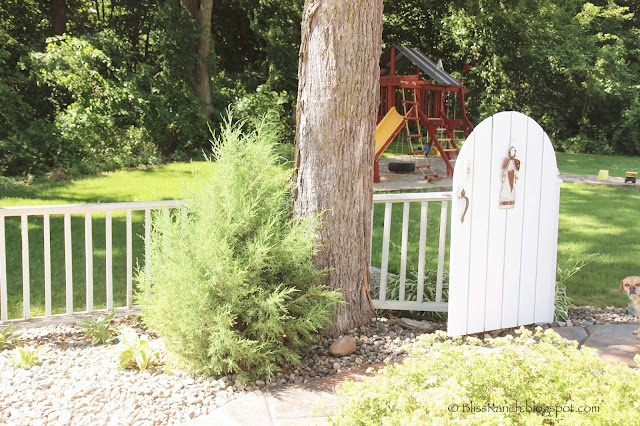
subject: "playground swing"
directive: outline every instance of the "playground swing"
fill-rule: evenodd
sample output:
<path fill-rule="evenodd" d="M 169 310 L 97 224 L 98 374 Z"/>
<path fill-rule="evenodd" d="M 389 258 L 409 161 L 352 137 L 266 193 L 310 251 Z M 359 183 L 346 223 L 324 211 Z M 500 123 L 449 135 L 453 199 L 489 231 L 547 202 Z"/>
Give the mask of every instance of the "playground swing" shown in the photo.
<path fill-rule="evenodd" d="M 389 164 L 389 171 L 404 172 L 419 170 L 429 182 L 452 178 L 455 158 L 459 152 L 458 142 L 464 140 L 473 127 L 466 114 L 464 97 L 466 90 L 463 85 L 418 50 L 403 46 L 391 45 L 382 55 L 380 61 L 381 72 L 380 81 L 380 105 L 377 118 L 375 159 L 374 166 L 374 182 L 380 182 L 379 165 L 378 159 L 404 127 L 405 131 L 395 146 L 396 155 L 401 154 L 397 160 Z M 429 155 L 437 155 L 444 164 L 446 173 L 438 175 L 432 166 L 434 158 L 429 159 Z M 396 70 L 408 62 L 415 66 L 415 74 L 397 75 Z M 421 72 L 429 78 L 423 80 Z"/>

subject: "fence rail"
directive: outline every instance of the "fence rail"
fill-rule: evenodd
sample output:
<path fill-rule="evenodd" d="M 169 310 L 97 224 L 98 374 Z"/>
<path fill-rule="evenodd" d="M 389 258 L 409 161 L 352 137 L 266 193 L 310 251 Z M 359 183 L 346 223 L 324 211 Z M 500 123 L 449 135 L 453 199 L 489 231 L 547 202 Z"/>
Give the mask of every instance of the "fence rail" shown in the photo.
<path fill-rule="evenodd" d="M 131 309 L 133 305 L 132 296 L 133 285 L 132 230 L 132 211 L 145 211 L 145 260 L 148 256 L 148 244 L 150 228 L 151 210 L 166 208 L 184 208 L 184 202 L 179 200 L 165 201 L 64 205 L 9 207 L 0 208 L 0 322 L 8 322 L 7 261 L 5 230 L 5 217 L 20 217 L 21 237 L 23 308 L 23 317 L 18 320 L 27 320 L 31 318 L 28 220 L 29 216 L 41 216 L 43 221 L 44 271 L 45 303 L 45 318 L 52 317 L 50 221 L 51 215 L 63 215 L 64 230 L 65 290 L 66 315 L 74 314 L 73 297 L 73 268 L 71 226 L 71 214 L 84 214 L 86 271 L 86 310 L 81 313 L 90 313 L 94 312 L 93 299 L 93 258 L 92 213 L 105 213 L 106 287 L 106 310 L 114 309 L 113 293 L 112 236 L 112 213 L 117 212 L 126 212 L 126 308 Z"/>
<path fill-rule="evenodd" d="M 148 259 L 148 244 L 151 226 L 151 211 L 166 208 L 184 208 L 184 202 L 180 200 L 168 201 L 39 206 L 8 207 L 0 208 L 0 323 L 8 322 L 7 263 L 5 217 L 20 217 L 21 258 L 22 262 L 22 317 L 10 321 L 23 321 L 32 319 L 30 297 L 31 281 L 29 265 L 29 238 L 28 217 L 42 217 L 42 231 L 44 254 L 44 318 L 61 316 L 52 314 L 51 271 L 51 216 L 62 216 L 64 236 L 65 307 L 66 313 L 61 315 L 84 315 L 98 312 L 94 308 L 93 258 L 94 254 L 92 214 L 105 214 L 105 253 L 106 312 L 115 309 L 121 310 L 133 309 L 132 211 L 144 211 L 144 259 Z M 451 192 L 432 192 L 434 193 L 374 194 L 373 204 L 384 204 L 381 270 L 379 298 L 373 299 L 374 307 L 381 309 L 427 311 L 447 311 L 447 302 L 442 301 L 448 210 L 448 206 L 451 196 Z M 113 235 L 112 216 L 113 212 L 126 212 L 125 232 L 126 236 L 126 306 L 114 306 L 113 290 Z M 71 221 L 71 215 L 84 214 L 85 274 L 86 305 L 83 310 L 77 310 L 73 301 L 73 267 Z M 440 203 L 440 216 L 436 292 L 434 300 L 425 300 L 424 287 L 429 204 L 434 202 Z M 395 202 L 403 205 L 402 222 L 402 241 L 400 251 L 399 295 L 397 300 L 388 300 L 386 296 L 388 282 L 392 215 L 392 207 Z M 420 203 L 419 245 L 418 252 L 417 293 L 415 301 L 406 300 L 407 264 L 407 254 L 409 235 L 409 212 L 411 203 Z"/>
<path fill-rule="evenodd" d="M 443 312 L 447 311 L 447 302 L 442 302 L 444 269 L 448 214 L 448 205 L 451 198 L 451 192 L 432 192 L 430 193 L 375 194 L 373 198 L 374 205 L 384 203 L 384 214 L 382 246 L 381 272 L 378 299 L 373 299 L 374 306 L 378 309 L 428 311 L 436 311 Z M 426 253 L 428 223 L 428 210 L 430 202 L 440 202 L 440 219 L 438 249 L 438 259 L 435 300 L 425 300 L 424 289 Z M 390 246 L 393 203 L 402 203 L 403 207 L 402 220 L 402 232 L 400 260 L 399 289 L 398 300 L 386 300 L 389 271 L 388 272 Z M 407 255 L 409 231 L 409 218 L 410 204 L 420 202 L 420 213 L 417 284 L 417 293 L 415 302 L 406 300 L 407 265 Z"/>

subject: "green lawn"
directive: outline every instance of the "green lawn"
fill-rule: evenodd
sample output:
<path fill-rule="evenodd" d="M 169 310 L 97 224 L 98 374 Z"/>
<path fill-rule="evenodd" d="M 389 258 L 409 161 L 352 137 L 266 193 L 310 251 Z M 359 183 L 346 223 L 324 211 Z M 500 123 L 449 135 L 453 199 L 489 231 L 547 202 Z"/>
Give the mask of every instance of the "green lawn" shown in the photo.
<path fill-rule="evenodd" d="M 591 263 L 586 266 L 568 282 L 568 293 L 577 305 L 611 306 L 626 306 L 628 300 L 618 292 L 618 285 L 623 278 L 630 275 L 640 275 L 640 213 L 640 191 L 632 188 L 596 186 L 574 183 L 566 183 L 562 185 L 559 226 L 558 260 L 560 265 L 571 257 L 575 259 L 584 258 L 591 253 L 600 253 Z"/>
<path fill-rule="evenodd" d="M 194 172 L 206 170 L 207 162 L 179 163 L 151 168 L 116 172 L 74 181 L 50 182 L 4 190 L 1 194 L 0 207 L 23 205 L 37 205 L 147 201 L 182 198 L 186 193 Z M 22 266 L 20 242 L 20 218 L 5 218 L 9 318 L 22 317 Z M 32 315 L 44 315 L 44 275 L 43 228 L 42 217 L 35 216 L 29 219 L 30 274 Z M 62 215 L 51 216 L 51 241 L 52 309 L 54 313 L 62 313 L 65 309 L 64 237 Z M 92 214 L 94 303 L 95 308 L 106 308 L 106 283 L 105 214 Z M 86 303 L 85 286 L 85 264 L 84 215 L 71 215 L 73 265 L 74 309 L 83 310 Z M 125 302 L 126 263 L 125 244 L 125 213 L 113 213 L 113 268 L 114 300 L 115 306 L 123 306 Z M 139 236 L 144 235 L 144 218 L 142 212 L 133 212 L 132 219 L 134 265 L 143 265 L 144 253 L 143 241 Z"/>
<path fill-rule="evenodd" d="M 556 155 L 559 171 L 565 173 L 584 175 L 598 175 L 599 170 L 608 170 L 610 176 L 620 177 L 624 177 L 627 171 L 640 172 L 640 157 L 620 156 L 611 156 L 587 154 L 573 154 L 558 152 Z"/>
<path fill-rule="evenodd" d="M 608 305 L 625 306 L 627 302 L 617 291 L 618 282 L 627 275 L 640 275 L 637 260 L 640 256 L 640 216 L 637 211 L 640 204 L 640 191 L 629 188 L 592 186 L 568 183 L 562 186 L 559 231 L 559 264 L 571 259 L 582 259 L 593 253 L 601 253 L 568 283 L 568 292 L 576 304 Z M 206 170 L 206 162 L 178 163 L 141 170 L 121 171 L 75 181 L 41 183 L 2 191 L 0 195 L 0 206 L 139 201 L 181 198 L 186 195 L 193 172 Z M 19 218 L 7 218 L 6 223 L 10 317 L 20 317 L 22 310 L 20 230 Z M 34 316 L 42 314 L 44 305 L 42 219 L 36 217 L 29 220 L 30 246 L 31 301 Z M 54 312 L 64 312 L 64 248 L 62 218 L 51 216 L 52 282 Z M 72 215 L 73 255 L 74 306 L 81 310 L 85 303 L 84 219 L 82 215 Z M 125 259 L 125 233 L 124 214 L 113 214 L 113 230 L 114 300 L 117 305 L 124 305 Z M 103 307 L 105 303 L 105 282 L 104 215 L 94 215 L 93 227 L 94 267 L 94 297 L 96 308 Z M 427 237 L 427 269 L 435 271 L 440 213 L 440 202 L 429 205 L 429 227 Z M 410 214 L 409 253 L 408 271 L 417 271 L 417 243 L 419 235 L 419 203 L 413 203 Z M 389 260 L 389 271 L 398 272 L 401 236 L 402 204 L 395 204 L 390 253 L 397 253 Z M 372 264 L 380 267 L 381 251 L 383 204 L 375 207 L 373 238 Z M 134 264 L 142 264 L 143 258 L 142 238 L 134 237 Z M 136 236 L 144 234 L 142 214 L 133 214 L 133 231 Z M 559 153 L 558 161 L 562 172 L 571 159 Z M 579 160 L 591 160 L 591 156 L 578 156 Z M 444 269 L 448 272 L 448 252 Z M 587 167 L 585 161 L 574 167 Z"/>

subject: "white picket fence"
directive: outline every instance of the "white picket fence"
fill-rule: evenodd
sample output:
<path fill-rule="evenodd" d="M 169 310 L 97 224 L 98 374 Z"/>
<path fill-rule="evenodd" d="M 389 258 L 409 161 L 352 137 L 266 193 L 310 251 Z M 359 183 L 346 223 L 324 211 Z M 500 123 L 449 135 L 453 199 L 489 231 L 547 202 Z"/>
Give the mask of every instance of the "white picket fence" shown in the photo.
<path fill-rule="evenodd" d="M 93 286 L 93 265 L 92 214 L 105 214 L 106 310 L 129 310 L 133 308 L 133 255 L 132 211 L 145 211 L 145 240 L 148 241 L 151 223 L 151 211 L 166 208 L 184 208 L 184 202 L 180 200 L 169 201 L 112 203 L 68 205 L 11 207 L 0 208 L 0 322 L 46 319 L 58 316 L 81 315 L 94 313 Z M 451 199 L 451 192 L 432 192 L 434 193 L 374 194 L 374 203 L 385 203 L 383 227 L 381 277 L 379 298 L 373 300 L 375 307 L 381 309 L 426 311 L 447 311 L 447 302 L 442 300 L 442 296 L 448 216 L 448 205 Z M 21 230 L 23 310 L 22 318 L 9 320 L 7 301 L 7 260 L 5 230 L 5 217 L 20 217 Z M 43 217 L 44 262 L 45 313 L 43 317 L 32 317 L 30 297 L 29 239 L 28 218 L 35 216 Z M 50 220 L 51 215 L 62 215 L 64 226 L 65 291 L 66 313 L 52 315 L 51 273 Z M 126 306 L 114 306 L 113 291 L 113 267 L 112 263 L 113 243 L 112 213 L 126 211 Z M 83 214 L 85 221 L 85 256 L 86 272 L 85 276 L 86 306 L 80 308 L 73 305 L 73 283 L 73 271 L 71 215 Z M 440 203 L 440 224 L 438 246 L 437 286 L 435 300 L 426 300 L 423 291 L 425 276 L 427 234 L 428 228 L 427 223 L 429 203 Z M 398 300 L 386 300 L 391 234 L 392 204 L 403 206 L 400 283 Z M 407 276 L 407 256 L 409 228 L 409 212 L 411 203 L 420 203 L 419 247 L 417 296 L 415 301 L 405 300 L 405 287 Z M 145 243 L 145 259 L 148 259 L 148 244 Z"/>
<path fill-rule="evenodd" d="M 447 311 L 447 302 L 442 301 L 443 282 L 448 220 L 448 205 L 452 197 L 450 192 L 433 192 L 429 193 L 375 194 L 373 198 L 374 203 L 385 203 L 383 228 L 382 251 L 380 289 L 378 298 L 373 300 L 374 306 L 378 309 L 422 311 L 436 311 L 443 312 Z M 424 286 L 426 257 L 428 208 L 431 202 L 440 203 L 440 220 L 438 246 L 438 259 L 435 300 L 424 300 Z M 399 289 L 398 300 L 386 300 L 391 232 L 392 214 L 393 203 L 402 203 L 402 232 L 400 260 Z M 419 233 L 417 285 L 417 296 L 415 301 L 406 300 L 407 255 L 409 234 L 409 215 L 411 203 L 420 203 L 420 220 Z"/>
<path fill-rule="evenodd" d="M 129 309 L 133 307 L 132 294 L 133 268 L 132 247 L 133 243 L 132 226 L 132 211 L 145 211 L 145 240 L 149 239 L 151 211 L 164 208 L 180 208 L 185 205 L 179 199 L 169 201 L 112 203 L 69 205 L 10 207 L 0 208 L 0 323 L 8 321 L 7 290 L 7 260 L 5 230 L 5 217 L 20 217 L 21 233 L 22 264 L 23 317 L 18 320 L 31 319 L 28 217 L 41 216 L 43 221 L 44 262 L 45 318 L 52 317 L 51 277 L 50 216 L 62 214 L 64 223 L 65 281 L 66 315 L 81 313 L 90 313 L 94 312 L 93 293 L 93 261 L 92 214 L 105 214 L 106 286 L 106 306 L 109 311 L 115 308 L 113 300 L 113 271 L 112 258 L 113 248 L 112 213 L 126 211 L 126 304 L 125 308 Z M 85 221 L 86 295 L 86 305 L 84 310 L 80 311 L 73 306 L 73 291 L 71 214 L 84 214 Z M 148 255 L 148 245 L 145 243 L 145 259 Z"/>

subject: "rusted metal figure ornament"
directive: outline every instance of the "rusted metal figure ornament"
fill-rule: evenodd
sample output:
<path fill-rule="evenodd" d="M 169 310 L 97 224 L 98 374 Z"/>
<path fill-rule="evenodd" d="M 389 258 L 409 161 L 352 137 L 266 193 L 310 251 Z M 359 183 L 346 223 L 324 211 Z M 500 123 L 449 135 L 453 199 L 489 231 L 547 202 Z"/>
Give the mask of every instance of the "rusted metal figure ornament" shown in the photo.
<path fill-rule="evenodd" d="M 502 184 L 499 203 L 499 208 L 504 209 L 512 209 L 515 204 L 515 185 L 517 181 L 521 163 L 516 157 L 516 149 L 510 146 L 508 155 L 505 159 L 502 166 Z"/>

